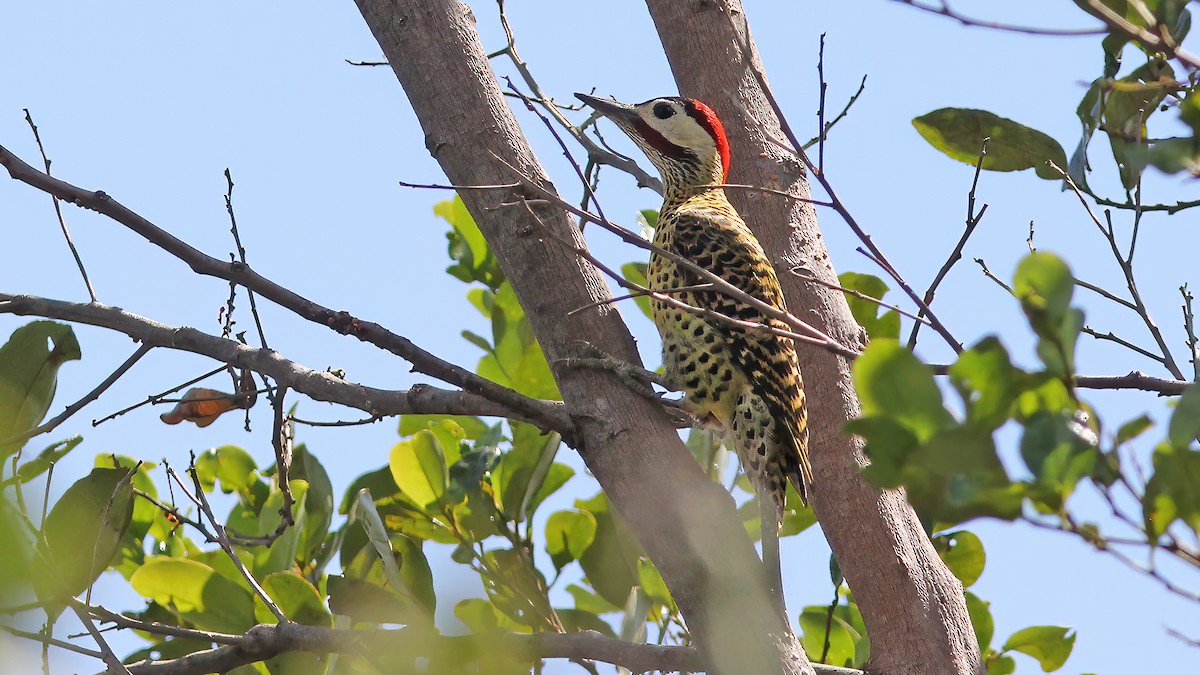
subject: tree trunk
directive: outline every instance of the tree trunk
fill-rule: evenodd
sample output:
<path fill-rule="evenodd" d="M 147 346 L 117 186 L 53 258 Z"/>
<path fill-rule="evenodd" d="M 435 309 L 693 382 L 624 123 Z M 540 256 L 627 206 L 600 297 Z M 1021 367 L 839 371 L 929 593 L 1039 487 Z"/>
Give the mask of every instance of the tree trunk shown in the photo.
<path fill-rule="evenodd" d="M 719 671 L 732 675 L 743 673 L 812 673 L 801 648 L 784 624 L 766 592 L 762 569 L 727 492 L 702 473 L 660 407 L 630 390 L 618 377 L 603 371 L 558 366 L 554 371 L 567 407 L 578 428 L 576 445 L 587 465 L 657 565 L 687 621 L 696 642 Z M 510 183 L 518 178 L 498 157 L 519 169 L 530 181 L 553 188 L 519 130 L 479 42 L 470 10 L 455 0 L 355 0 L 409 98 L 426 134 L 426 145 L 455 185 L 490 185 Z M 555 237 L 583 246 L 583 238 L 564 212 L 544 204 L 520 205 L 519 190 L 465 190 L 460 193 L 508 277 L 551 364 L 578 352 L 575 345 L 582 337 L 620 360 L 639 363 L 634 343 L 616 310 L 607 303 L 572 315 L 571 311 L 611 297 L 604 279 L 590 265 L 554 241 Z"/>
<path fill-rule="evenodd" d="M 810 409 L 811 451 L 816 480 L 814 506 L 831 547 L 863 613 L 873 649 L 868 672 L 892 675 L 964 675 L 984 672 L 977 641 L 970 622 L 961 585 L 941 561 L 901 491 L 875 491 L 858 474 L 864 460 L 860 443 L 842 432 L 844 422 L 861 414 L 847 361 L 822 349 L 800 346 L 800 356 Z M 740 0 L 700 1 L 646 0 L 682 95 L 701 99 L 714 108 L 724 123 L 732 149 L 730 182 L 783 189 L 803 198 L 811 194 L 802 163 L 767 139 L 784 139 L 778 120 L 744 57 L 744 45 L 750 40 L 750 58 L 761 68 L 751 36 L 741 33 L 747 26 Z M 790 311 L 847 345 L 862 344 L 861 332 L 840 292 L 801 281 L 788 270 L 798 263 L 810 274 L 830 283 L 837 281 L 811 205 L 753 191 L 730 190 L 730 197 L 777 266 Z"/>

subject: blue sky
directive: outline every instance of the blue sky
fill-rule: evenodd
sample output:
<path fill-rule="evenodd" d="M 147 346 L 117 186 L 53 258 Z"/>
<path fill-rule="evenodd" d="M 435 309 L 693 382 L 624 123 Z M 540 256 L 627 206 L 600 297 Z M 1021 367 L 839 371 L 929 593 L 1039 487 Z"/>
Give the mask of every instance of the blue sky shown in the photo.
<path fill-rule="evenodd" d="M 279 5 L 232 3 L 135 7 L 77 2 L 0 4 L 0 24 L 13 27 L 0 45 L 0 142 L 34 164 L 38 154 L 21 112 L 28 107 L 39 125 L 57 176 L 86 188 L 100 189 L 202 250 L 221 258 L 233 249 L 223 202 L 225 167 L 232 168 L 240 232 L 254 268 L 315 301 L 385 324 L 447 360 L 473 365 L 480 353 L 458 333 L 484 327 L 463 296 L 467 288 L 445 274 L 445 225 L 430 208 L 448 194 L 400 188 L 396 181 L 443 182 L 399 86 L 388 69 L 349 67 L 343 59 L 378 59 L 379 51 L 352 2 Z M 826 146 L 827 173 L 856 217 L 915 287 L 924 288 L 961 233 L 972 169 L 938 154 L 914 132 L 910 119 L 943 106 L 984 108 L 1043 130 L 1071 150 L 1079 135 L 1075 106 L 1102 63 L 1097 38 L 1036 38 L 971 29 L 882 0 L 749 2 L 747 10 L 770 80 L 799 135 L 816 132 L 816 44 L 824 31 L 830 107 L 838 109 L 867 73 L 867 90 Z M 987 545 L 989 565 L 973 591 L 992 603 L 998 641 L 1029 624 L 1075 626 L 1079 641 L 1063 672 L 1119 674 L 1196 661 L 1198 653 L 1165 634 L 1165 625 L 1193 632 L 1196 607 L 1072 540 L 1023 527 L 987 521 L 970 524 Z M 1120 271 L 1074 197 L 1029 172 L 983 175 L 979 197 L 991 207 L 934 304 L 941 318 L 966 342 L 999 333 L 1021 363 L 1035 362 L 1020 310 L 969 261 L 979 255 L 1004 279 L 1026 251 L 1029 222 L 1035 221 L 1037 247 L 1064 255 L 1080 278 L 1117 290 Z M 675 90 L 646 8 L 633 0 L 585 3 L 509 2 L 520 51 L 548 92 L 563 102 L 582 89 L 635 102 Z M 92 420 L 212 368 L 192 355 L 157 352 L 51 438 L 83 433 L 86 441 L 55 473 L 56 493 L 85 472 L 95 454 L 114 452 L 183 464 L 189 451 L 233 442 L 266 462 L 270 456 L 266 409 L 255 411 L 255 434 L 246 434 L 232 417 L 205 429 L 163 426 L 149 408 L 93 429 Z M 166 323 L 218 331 L 217 311 L 229 291 L 222 281 L 194 278 L 185 266 L 109 220 L 68 206 L 64 212 L 101 300 Z M 0 179 L 0 221 L 11 242 L 0 275 L 0 290 L 84 301 L 88 298 L 61 237 L 47 195 Z M 267 306 L 263 314 L 272 347 L 313 368 L 337 367 L 366 384 L 399 389 L 417 381 L 401 360 Z M 1194 215 L 1148 220 L 1139 245 L 1137 270 L 1143 294 L 1174 348 L 1183 343 L 1177 286 L 1199 283 L 1189 253 L 1196 250 Z M 383 464 L 397 434 L 391 422 L 351 429 L 299 431 L 341 489 L 356 475 Z M 126 337 L 78 326 L 85 359 L 64 367 L 53 412 L 85 393 L 135 349 Z M 784 542 L 789 608 L 825 603 L 830 593 L 825 539 L 815 529 Z M 1072 3 L 963 1 L 955 8 L 979 16 L 1049 26 L 1089 26 Z M 631 225 L 636 209 L 657 207 L 657 196 L 611 171 L 600 188 L 606 213 Z M 1121 374 L 1136 368 L 1161 376 L 1154 364 L 1107 344 L 1082 341 L 1081 370 L 1089 374 Z M 879 274 L 854 248 L 859 244 L 834 214 L 821 213 L 823 232 L 837 268 Z M 1161 419 L 1162 405 L 1149 396 L 1088 392 L 1110 429 L 1148 409 Z M 520 110 L 517 117 L 561 189 L 574 196 L 579 187 L 540 122 Z M 1146 330 L 1121 308 L 1079 295 L 1090 324 L 1147 344 Z M 444 615 L 458 598 L 479 594 L 478 583 L 447 560 L 433 559 Z M 1156 176 L 1148 184 L 1148 199 L 1172 201 L 1196 194 L 1194 184 Z M 588 235 L 598 255 L 618 265 L 642 254 L 595 230 Z M 493 2 L 472 4 L 487 49 L 503 47 Z M 649 364 L 657 363 L 654 328 L 629 305 L 626 313 Z M 119 579 L 104 579 L 98 587 L 113 606 L 134 607 L 140 602 Z M 596 489 L 590 479 L 577 478 L 544 512 Z M 300 413 L 323 419 L 354 417 L 354 413 L 304 401 Z M 946 360 L 950 352 L 927 332 L 918 351 L 930 361 Z M 95 664 L 55 654 L 55 672 L 95 671 Z M 0 334 L 6 335 L 26 320 L 0 315 Z M 1041 672 L 1034 661 L 1019 656 L 1018 674 Z M 1117 194 L 1110 174 L 1093 182 Z M 1097 143 L 1095 165 L 1104 166 L 1105 147 Z M 1008 434 L 1005 452 L 1015 458 L 1014 435 Z M 559 455 L 579 468 L 573 451 Z"/>

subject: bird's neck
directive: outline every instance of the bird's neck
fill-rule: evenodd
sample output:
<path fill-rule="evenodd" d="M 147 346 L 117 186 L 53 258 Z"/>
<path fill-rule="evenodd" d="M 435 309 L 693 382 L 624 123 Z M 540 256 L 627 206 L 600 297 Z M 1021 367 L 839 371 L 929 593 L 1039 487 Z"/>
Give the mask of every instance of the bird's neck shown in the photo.
<path fill-rule="evenodd" d="M 722 186 L 724 180 L 723 171 L 718 161 L 701 166 L 687 167 L 691 170 L 663 171 L 664 199 L 663 210 L 666 211 L 696 205 L 728 203 Z"/>

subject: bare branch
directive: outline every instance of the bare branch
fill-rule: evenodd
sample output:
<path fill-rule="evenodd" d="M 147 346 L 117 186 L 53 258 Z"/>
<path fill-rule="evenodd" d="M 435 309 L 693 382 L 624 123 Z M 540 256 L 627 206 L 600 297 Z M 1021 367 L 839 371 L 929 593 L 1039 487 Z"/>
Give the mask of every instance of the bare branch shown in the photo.
<path fill-rule="evenodd" d="M 967 27 L 977 27 L 1000 31 L 1021 33 L 1031 35 L 1064 37 L 1075 36 L 1104 35 L 1107 31 L 1103 29 L 1058 29 L 1022 26 L 971 18 L 961 14 L 950 8 L 947 2 L 943 0 L 937 5 L 923 3 L 916 0 L 891 0 L 922 11 L 940 15 L 954 20 Z"/>
<path fill-rule="evenodd" d="M 574 425 L 560 403 L 527 399 L 535 404 L 533 415 L 526 415 L 495 401 L 473 393 L 441 390 L 427 385 L 416 385 L 408 390 L 386 390 L 369 387 L 342 379 L 328 372 L 314 370 L 289 360 L 272 350 L 259 349 L 208 334 L 193 328 L 167 326 L 118 308 L 95 304 L 79 304 L 31 296 L 23 296 L 0 293 L 0 314 L 33 315 L 105 327 L 124 333 L 150 347 L 165 347 L 204 355 L 235 367 L 269 375 L 278 382 L 319 401 L 337 403 L 379 416 L 403 414 L 451 414 L 507 417 L 529 422 L 544 430 L 558 431 L 566 438 L 573 438 Z"/>
<path fill-rule="evenodd" d="M 0 145 L 0 166 L 4 166 L 13 178 L 57 197 L 108 216 L 187 264 L 195 273 L 235 282 L 308 320 L 325 326 L 345 335 L 351 335 L 403 358 L 412 364 L 414 370 L 431 376 L 498 403 L 519 414 L 536 420 L 544 411 L 543 404 L 437 357 L 378 324 L 321 306 L 259 274 L 241 262 L 226 263 L 203 253 L 124 206 L 102 191 L 88 191 L 50 176 L 33 168 Z"/>
<path fill-rule="evenodd" d="M 707 668 L 698 650 L 692 647 L 629 643 L 594 631 L 567 633 L 508 634 L 492 637 L 444 636 L 413 627 L 396 630 L 351 630 L 292 624 L 261 624 L 253 627 L 234 642 L 171 660 L 155 662 L 144 661 L 128 666 L 132 675 L 200 675 L 213 672 L 227 672 L 239 666 L 266 660 L 287 652 L 394 655 L 410 659 L 450 652 L 470 654 L 480 651 L 481 646 L 492 652 L 499 651 L 524 660 L 557 658 L 608 663 L 624 667 L 633 673 L 664 672 L 702 672 Z M 817 664 L 815 668 L 816 675 L 862 675 L 860 671 Z"/>
<path fill-rule="evenodd" d="M 102 659 L 108 668 L 106 672 L 112 675 L 132 675 L 128 669 L 112 650 L 105 639 L 86 612 L 77 606 L 73 606 L 72 609 L 99 647 L 102 655 Z"/>

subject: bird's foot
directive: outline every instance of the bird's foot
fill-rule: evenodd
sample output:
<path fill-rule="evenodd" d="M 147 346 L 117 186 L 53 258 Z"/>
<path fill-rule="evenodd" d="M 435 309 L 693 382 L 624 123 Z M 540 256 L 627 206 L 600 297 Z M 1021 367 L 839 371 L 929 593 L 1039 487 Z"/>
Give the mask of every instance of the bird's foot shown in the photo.
<path fill-rule="evenodd" d="M 672 390 L 659 374 L 628 362 L 615 358 L 588 342 L 580 340 L 574 343 L 579 347 L 580 356 L 566 357 L 555 361 L 555 367 L 580 368 L 589 368 L 611 372 L 621 379 L 630 389 L 647 398 L 666 405 L 671 405 L 677 403 L 652 390 L 651 385 L 657 385 L 667 390 Z"/>

